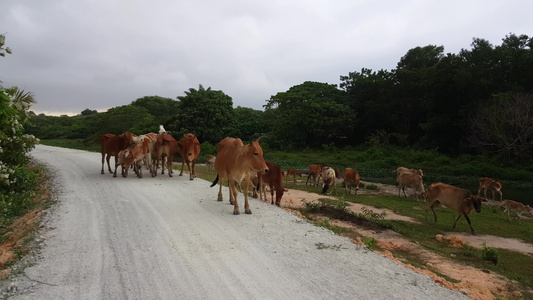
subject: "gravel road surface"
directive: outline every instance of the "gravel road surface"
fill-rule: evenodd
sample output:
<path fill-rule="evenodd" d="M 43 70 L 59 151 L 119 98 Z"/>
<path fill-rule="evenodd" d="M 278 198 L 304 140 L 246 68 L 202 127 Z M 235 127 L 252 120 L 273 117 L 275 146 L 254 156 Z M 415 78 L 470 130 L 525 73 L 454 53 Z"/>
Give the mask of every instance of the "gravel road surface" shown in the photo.
<path fill-rule="evenodd" d="M 139 179 L 134 176 L 113 178 L 111 174 L 100 175 L 100 154 L 68 149 L 38 145 L 30 154 L 54 172 L 58 202 L 48 213 L 41 236 L 44 244 L 35 262 L 19 276 L 19 284 L 32 284 L 32 288 L 16 295 L 11 299 L 276 299 L 468 299 L 459 292 L 445 289 L 428 278 L 387 259 L 326 230 L 313 225 L 282 209 L 251 198 L 252 215 L 233 215 L 233 206 L 227 202 L 228 189 L 224 189 L 224 202 L 216 201 L 218 188 L 209 188 L 210 182 L 198 178 L 191 182 L 188 176 L 159 176 Z M 243 196 L 239 194 L 239 202 L 243 208 Z"/>

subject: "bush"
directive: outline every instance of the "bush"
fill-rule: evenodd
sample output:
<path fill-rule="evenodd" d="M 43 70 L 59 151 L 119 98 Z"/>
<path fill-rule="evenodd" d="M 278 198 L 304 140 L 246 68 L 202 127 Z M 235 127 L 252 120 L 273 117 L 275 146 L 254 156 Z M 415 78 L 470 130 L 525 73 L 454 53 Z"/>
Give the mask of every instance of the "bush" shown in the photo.
<path fill-rule="evenodd" d="M 483 243 L 482 257 L 484 260 L 494 262 L 492 263 L 497 264 L 498 262 L 499 251 L 498 250 L 493 248 L 487 247 L 486 243 Z"/>

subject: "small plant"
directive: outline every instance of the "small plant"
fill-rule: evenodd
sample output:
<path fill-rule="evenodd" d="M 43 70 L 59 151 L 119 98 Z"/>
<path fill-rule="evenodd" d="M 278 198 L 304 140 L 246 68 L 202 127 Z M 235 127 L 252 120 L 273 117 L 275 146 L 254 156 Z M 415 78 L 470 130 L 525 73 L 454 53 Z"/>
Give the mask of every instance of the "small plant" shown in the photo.
<path fill-rule="evenodd" d="M 482 258 L 485 260 L 493 262 L 495 264 L 499 263 L 498 262 L 499 251 L 498 250 L 493 248 L 487 247 L 486 243 L 483 243 Z"/>
<path fill-rule="evenodd" d="M 379 186 L 378 186 L 375 184 L 369 184 L 365 186 L 366 189 L 373 190 L 379 190 Z"/>
<path fill-rule="evenodd" d="M 311 212 L 313 211 L 317 211 L 321 209 L 325 204 L 320 202 L 316 203 L 310 202 L 305 201 L 305 199 L 302 199 L 303 204 L 304 202 L 305 208 L 306 210 Z"/>
<path fill-rule="evenodd" d="M 387 216 L 386 212 L 378 213 L 373 212 L 371 209 L 367 209 L 366 207 L 361 207 L 362 213 L 358 214 L 358 216 L 369 221 L 370 221 L 374 222 L 378 220 L 382 220 Z"/>
<path fill-rule="evenodd" d="M 335 202 L 335 208 L 344 212 L 347 212 L 348 203 L 345 201 L 343 197 L 341 197 L 340 200 Z"/>
<path fill-rule="evenodd" d="M 375 239 L 372 237 L 368 237 L 364 239 L 365 246 L 366 245 L 369 249 L 373 250 L 377 247 L 377 243 Z"/>

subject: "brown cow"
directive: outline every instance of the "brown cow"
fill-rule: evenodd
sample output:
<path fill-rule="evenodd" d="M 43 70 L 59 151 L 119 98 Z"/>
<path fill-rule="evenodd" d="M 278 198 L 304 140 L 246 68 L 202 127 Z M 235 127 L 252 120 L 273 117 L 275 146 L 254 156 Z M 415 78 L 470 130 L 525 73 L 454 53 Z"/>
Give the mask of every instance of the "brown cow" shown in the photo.
<path fill-rule="evenodd" d="M 426 221 L 428 214 L 428 209 L 431 209 L 434 215 L 435 223 L 438 219 L 434 210 L 439 204 L 455 210 L 459 213 L 458 214 L 454 221 L 453 228 L 454 229 L 459 218 L 462 216 L 466 219 L 470 227 L 472 234 L 476 234 L 475 233 L 468 216 L 470 212 L 474 210 L 479 213 L 481 212 L 481 203 L 488 201 L 478 196 L 472 195 L 470 191 L 439 182 L 431 184 L 428 188 L 427 196 L 428 198 L 426 209 Z"/>
<path fill-rule="evenodd" d="M 423 171 L 420 169 L 411 169 L 403 167 L 398 167 L 396 170 L 397 176 L 402 173 L 411 173 L 419 175 L 423 177 Z"/>
<path fill-rule="evenodd" d="M 293 176 L 294 183 L 296 184 L 296 176 L 297 176 L 301 177 L 302 175 L 303 174 L 295 169 L 287 169 L 286 176 L 287 180 L 289 180 L 289 176 Z"/>
<path fill-rule="evenodd" d="M 405 187 L 410 187 L 414 189 L 414 195 L 417 200 L 419 195 L 418 193 L 422 193 L 425 192 L 423 184 L 422 176 L 415 173 L 405 172 L 404 173 L 400 173 L 397 177 L 398 191 L 398 197 L 400 197 L 400 190 L 403 190 L 404 196 L 407 198 L 405 191 Z"/>
<path fill-rule="evenodd" d="M 351 193 L 352 184 L 354 187 L 355 185 L 355 195 L 359 189 L 360 181 L 360 177 L 357 171 L 357 170 L 350 168 L 346 168 L 343 172 L 343 176 L 346 190 L 350 193 Z"/>
<path fill-rule="evenodd" d="M 268 202 L 266 194 L 266 186 L 268 185 L 270 189 L 271 197 L 271 204 L 274 204 L 274 190 L 276 193 L 276 200 L 275 205 L 280 206 L 281 199 L 284 193 L 283 182 L 283 173 L 280 167 L 274 163 L 269 161 L 265 161 L 266 164 L 269 170 L 267 173 L 261 174 L 261 179 L 258 184 L 259 188 L 260 199 L 263 199 L 261 195 L 264 195 L 264 200 Z"/>
<path fill-rule="evenodd" d="M 158 134 L 154 149 L 155 157 L 155 164 L 154 168 L 153 173 L 156 174 L 159 163 L 161 161 L 162 170 L 161 174 L 164 175 L 165 163 L 165 157 L 166 159 L 166 163 L 169 176 L 172 177 L 173 170 L 172 165 L 174 156 L 178 150 L 178 146 L 177 142 L 172 135 L 163 133 L 165 134 Z"/>
<path fill-rule="evenodd" d="M 492 178 L 482 177 L 484 178 L 480 178 L 479 182 L 478 197 L 483 189 L 484 193 L 485 199 L 487 199 L 487 195 L 486 194 L 487 190 L 491 190 L 492 192 L 492 199 L 494 202 L 495 198 L 495 191 L 499 193 L 500 195 L 500 201 L 502 201 L 502 190 L 501 192 L 502 187 L 501 183 L 497 180 L 491 179 Z"/>
<path fill-rule="evenodd" d="M 201 150 L 200 144 L 197 138 L 194 134 L 188 133 L 189 134 L 184 134 L 182 138 L 178 143 L 180 156 L 182 157 L 182 167 L 179 176 L 182 176 L 185 163 L 186 163 L 189 171 L 190 179 L 191 180 L 196 177 L 195 170 L 195 165 L 199 154 Z"/>
<path fill-rule="evenodd" d="M 309 166 L 309 171 L 307 177 L 306 184 L 306 186 L 310 178 L 313 178 L 312 184 L 314 181 L 315 186 L 318 186 L 319 180 L 319 179 L 321 175 L 322 166 L 321 165 L 313 164 Z"/>
<path fill-rule="evenodd" d="M 328 166 L 326 166 L 322 168 L 321 172 L 321 176 L 323 180 L 322 194 L 326 194 L 329 188 L 333 185 L 336 193 L 336 179 L 335 170 Z"/>
<path fill-rule="evenodd" d="M 237 215 L 240 213 L 237 199 L 237 192 L 236 183 L 239 183 L 244 175 L 245 181 L 245 188 L 244 192 L 245 204 L 245 213 L 252 214 L 248 201 L 248 191 L 250 182 L 251 172 L 268 173 L 269 170 L 263 158 L 263 151 L 259 144 L 260 137 L 255 141 L 250 141 L 250 144 L 244 145 L 241 139 L 228 137 L 219 142 L 217 149 L 217 158 L 215 162 L 215 169 L 218 174 L 211 187 L 216 185 L 220 178 L 228 178 L 229 196 L 230 203 L 234 205 L 234 214 Z M 222 183 L 220 180 L 220 186 L 217 200 L 222 202 Z"/>
<path fill-rule="evenodd" d="M 107 164 L 109 172 L 114 174 L 113 177 L 117 177 L 116 170 L 119 165 L 118 160 L 119 162 L 118 156 L 120 151 L 127 148 L 132 142 L 135 136 L 132 133 L 126 132 L 121 135 L 117 136 L 113 134 L 105 134 L 99 137 L 101 145 L 102 165 L 101 174 L 104 174 L 104 160 L 107 161 Z M 115 157 L 115 170 L 114 173 L 110 167 L 110 159 L 111 155 Z"/>
<path fill-rule="evenodd" d="M 518 202 L 511 200 L 504 200 L 504 201 L 503 205 L 505 209 L 504 212 L 507 212 L 509 220 L 511 220 L 510 216 L 510 212 L 511 210 L 515 212 L 518 216 L 518 218 L 521 218 L 521 214 L 524 213 L 528 213 L 533 216 L 533 212 L 532 208 L 528 205 L 525 205 L 519 202 Z"/>

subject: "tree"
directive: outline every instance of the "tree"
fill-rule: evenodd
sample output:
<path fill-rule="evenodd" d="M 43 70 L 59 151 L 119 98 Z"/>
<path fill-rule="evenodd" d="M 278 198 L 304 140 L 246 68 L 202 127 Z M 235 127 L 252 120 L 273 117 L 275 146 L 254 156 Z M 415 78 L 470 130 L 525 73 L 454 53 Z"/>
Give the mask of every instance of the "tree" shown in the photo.
<path fill-rule="evenodd" d="M 192 88 L 184 92 L 186 96 L 178 96 L 179 103 L 178 106 L 178 112 L 167 124 L 166 129 L 172 131 L 175 136 L 179 138 L 186 133 L 195 133 L 201 143 L 208 142 L 215 144 L 230 134 L 234 120 L 233 104 L 232 98 L 220 91 L 211 90 L 211 88 L 205 89 L 200 84 L 198 90 Z"/>
<path fill-rule="evenodd" d="M 5 57 L 5 53 L 12 54 L 12 52 L 10 48 L 8 47 L 5 48 L 3 47 L 5 43 L 5 36 L 4 34 L 0 34 L 0 56 Z"/>
<path fill-rule="evenodd" d="M 269 146 L 277 142 L 277 147 L 301 148 L 310 147 L 319 147 L 326 144 L 346 145 L 353 135 L 355 128 L 355 116 L 346 104 L 346 94 L 335 85 L 315 82 L 305 82 L 300 85 L 291 87 L 288 91 L 279 93 L 271 97 L 265 106 L 265 116 L 272 129 L 273 138 L 268 140 Z"/>
<path fill-rule="evenodd" d="M 82 117 L 83 116 L 86 116 L 98 113 L 96 110 L 91 110 L 87 108 L 81 112 Z"/>
<path fill-rule="evenodd" d="M 247 141 L 252 135 L 261 133 L 265 133 L 269 131 L 269 127 L 265 120 L 264 116 L 264 112 L 259 110 L 255 110 L 251 108 L 242 107 L 238 106 L 238 107 L 234 109 L 235 120 L 231 134 L 229 134 L 233 137 L 237 137 Z"/>
<path fill-rule="evenodd" d="M 175 100 L 169 98 L 165 98 L 158 96 L 146 96 L 136 100 L 131 103 L 132 106 L 141 107 L 145 108 L 154 118 L 154 122 L 159 123 L 155 125 L 165 124 L 176 114 L 178 113 L 179 102 Z"/>
<path fill-rule="evenodd" d="M 471 123 L 472 131 L 469 140 L 469 145 L 480 152 L 499 155 L 505 158 L 524 160 L 524 159 L 531 160 L 533 151 L 533 94 L 503 95 L 492 100 L 491 105 L 480 106 L 476 115 L 472 118 Z"/>

